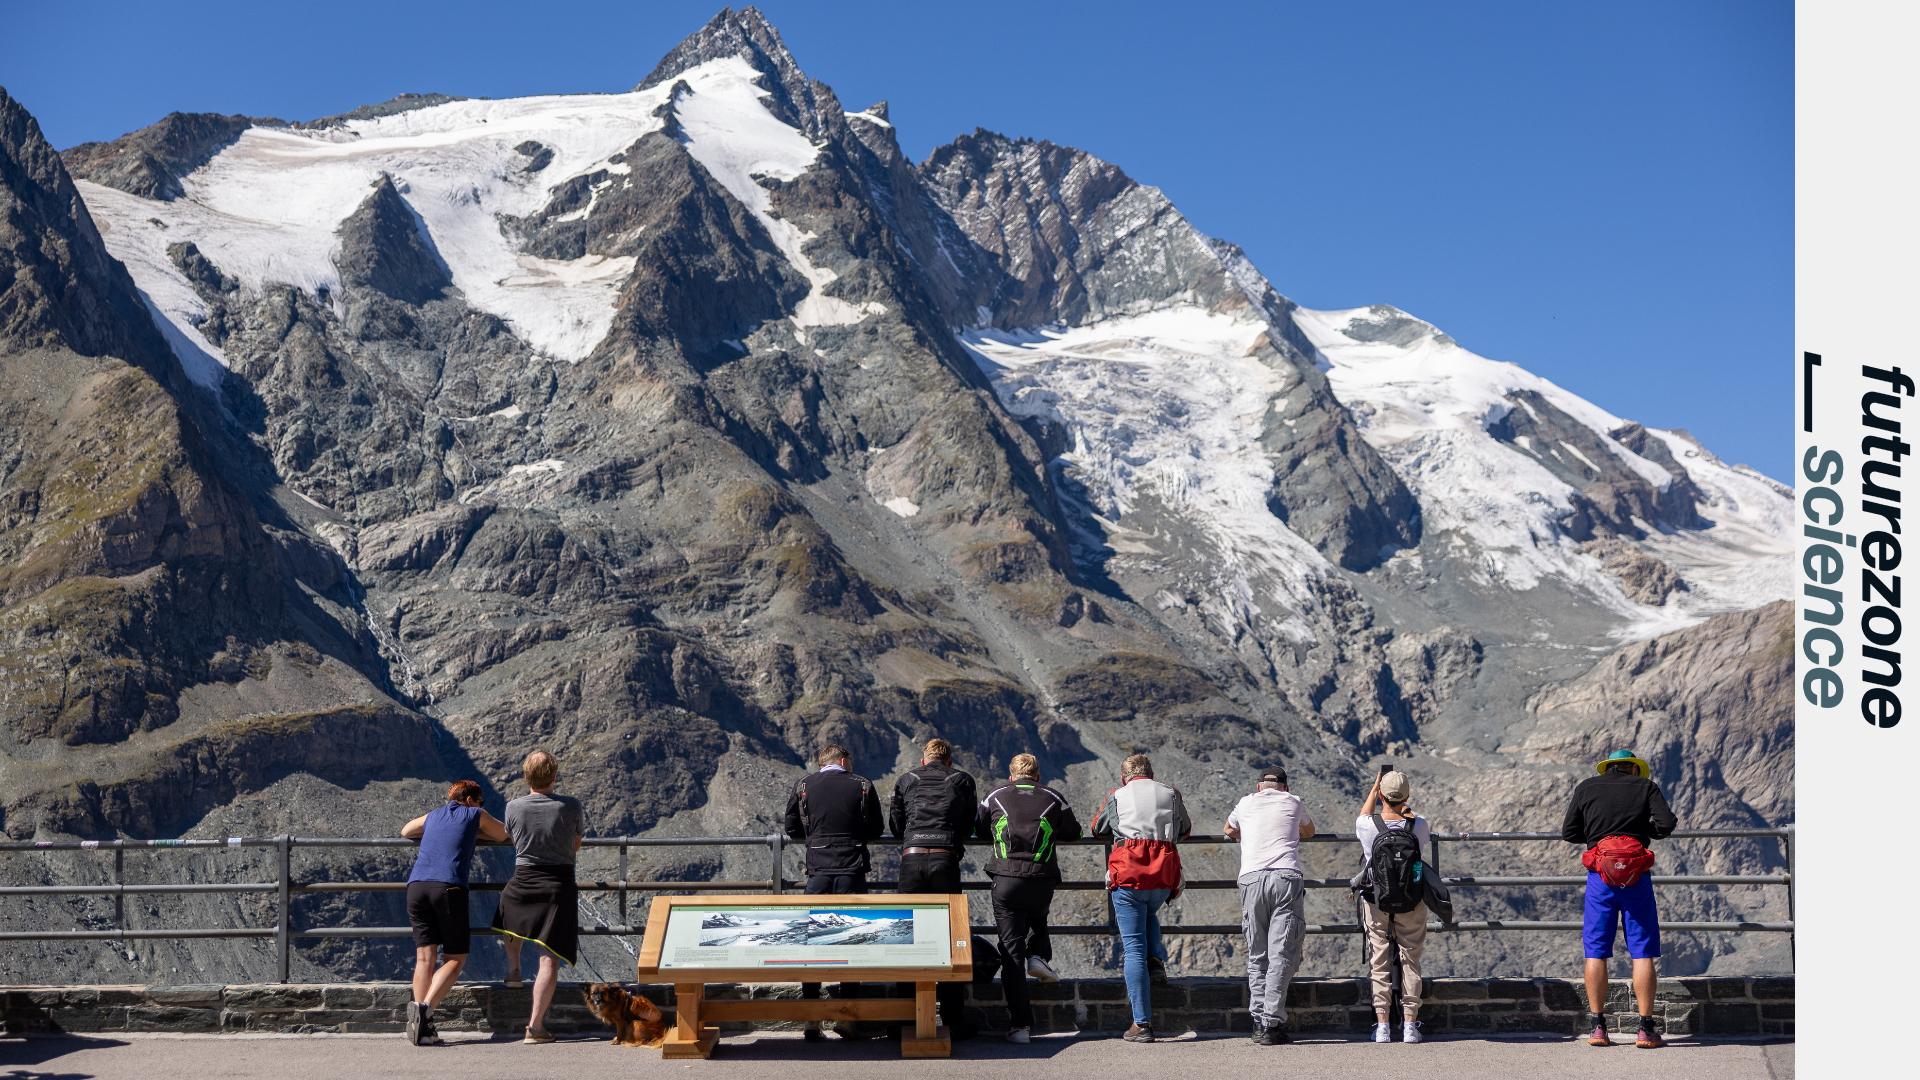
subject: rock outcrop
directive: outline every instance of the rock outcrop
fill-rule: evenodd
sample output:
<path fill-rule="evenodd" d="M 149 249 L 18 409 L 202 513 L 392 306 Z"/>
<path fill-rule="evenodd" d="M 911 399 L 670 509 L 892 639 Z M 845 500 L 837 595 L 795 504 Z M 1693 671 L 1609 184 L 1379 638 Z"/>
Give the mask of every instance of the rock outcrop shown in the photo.
<path fill-rule="evenodd" d="M 335 260 L 346 286 L 371 289 L 397 301 L 417 305 L 439 298 L 452 286 L 450 271 L 434 246 L 417 214 L 408 206 L 390 178 L 383 174 L 359 209 L 342 222 L 338 231 L 341 243 Z"/>
<path fill-rule="evenodd" d="M 280 122 L 247 116 L 175 112 L 148 127 L 111 141 L 83 143 L 61 154 L 71 174 L 145 198 L 171 200 L 182 196 L 181 180 L 233 142 L 249 127 Z"/>
<path fill-rule="evenodd" d="M 1692 827 L 1749 826 L 1791 820 L 1793 807 L 1792 612 L 1786 601 L 1756 609 L 1719 616 L 1688 629 L 1624 647 L 1582 677 L 1542 691 L 1528 704 L 1537 724 L 1519 745 L 1532 757 L 1575 765 L 1594 760 L 1615 746 L 1631 746 L 1659 768 L 1655 778 L 1670 792 L 1674 808 Z"/>

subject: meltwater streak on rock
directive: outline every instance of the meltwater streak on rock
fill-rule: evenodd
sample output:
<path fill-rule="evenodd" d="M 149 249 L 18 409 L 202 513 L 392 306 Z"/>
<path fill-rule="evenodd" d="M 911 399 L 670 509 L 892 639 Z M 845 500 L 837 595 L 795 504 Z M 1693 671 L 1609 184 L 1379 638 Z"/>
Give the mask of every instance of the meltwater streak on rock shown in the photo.
<path fill-rule="evenodd" d="M 782 792 L 823 738 L 849 746 L 866 774 L 889 779 L 928 734 L 946 735 L 982 778 L 1031 749 L 1079 806 L 1092 806 L 1127 751 L 1148 750 L 1202 818 L 1226 810 L 1254 766 L 1284 760 L 1313 805 L 1336 823 L 1381 752 L 1413 771 L 1444 826 L 1529 827 L 1578 775 L 1579 741 L 1614 737 L 1603 716 L 1555 710 L 1555 742 L 1534 746 L 1528 698 L 1593 669 L 1619 629 L 1694 622 L 1772 559 L 1763 524 L 1779 494 L 1671 433 L 1636 430 L 1567 394 L 1546 402 L 1581 427 L 1538 460 L 1467 417 L 1473 444 L 1537 470 L 1550 503 L 1583 453 L 1621 494 L 1590 500 L 1625 550 L 1566 551 L 1549 515 L 1525 550 L 1462 544 L 1461 510 L 1515 488 L 1512 468 L 1479 489 L 1435 486 L 1413 439 L 1460 419 L 1429 414 L 1382 427 L 1396 400 L 1344 393 L 1334 331 L 1401 364 L 1432 328 L 1303 311 L 1279 295 L 1237 249 L 1198 234 L 1163 195 L 1080 151 L 980 132 L 907 163 L 883 107 L 848 115 L 752 9 L 723 13 L 675 49 L 634 93 L 482 102 L 419 99 L 306 126 L 187 124 L 75 153 L 83 193 L 171 336 L 215 365 L 191 392 L 120 274 L 50 151 L 22 140 L 5 192 L 43 212 L 29 253 L 64 249 L 99 272 L 18 277 L 0 308 L 0 357 L 31 376 L 9 381 L 0 433 L 0 596 L 36 566 L 29 603 L 0 609 L 0 625 L 95 710 L 0 698 L 1 826 L 11 835 L 389 832 L 465 774 L 508 796 L 530 745 L 553 747 L 596 832 L 763 833 L 775 827 Z M 109 981 L 179 972 L 258 977 L 251 945 L 155 945 L 131 959 L 93 944 L 10 949 L 0 970 L 71 970 Z M 45 619 L 77 537 L 111 537 L 113 578 L 82 577 L 90 591 L 189 581 L 204 621 L 171 617 L 165 592 L 105 621 Z M 176 490 L 231 492 L 216 515 L 120 513 L 38 479 L 50 471 L 143 479 L 172 454 Z M 71 393 L 44 343 L 83 330 L 149 371 L 131 401 L 106 411 Z M 1435 971 L 1538 970 L 1564 943 L 1476 934 L 1435 948 Z M 395 943 L 338 942 L 299 951 L 296 974 L 385 974 L 407 960 Z M 759 877 L 762 856 L 680 850 L 638 859 L 633 875 Z M 394 897 L 303 897 L 302 925 L 400 923 Z M 257 922 L 243 900 L 198 897 L 150 916 L 176 925 Z M 404 853 L 315 855 L 315 875 L 399 876 Z M 13 924 L 99 924 L 90 902 L 33 902 L 0 915 Z M 1167 377 L 1203 359 L 1232 409 L 1149 379 L 1150 358 Z M 1234 963 L 1233 941 L 1180 939 L 1175 964 L 1209 972 Z M 1608 573 L 1661 589 L 1655 559 L 1689 583 L 1657 610 L 1627 598 Z M 1740 942 L 1684 944 L 1678 965 L 1769 963 Z M 1656 515 L 1679 466 L 1710 529 Z M 1660 753 L 1682 762 L 1714 723 L 1683 709 Z M 1198 320 L 1245 327 L 1224 351 L 1164 330 Z M 266 873 L 234 865 L 139 867 L 153 878 Z M 1352 967 L 1351 942 L 1315 939 L 1309 965 Z M 1182 918 L 1230 922 L 1228 897 L 1193 895 Z M 1110 963 L 1110 942 L 1063 943 L 1064 964 Z M 1230 876 L 1231 850 L 1191 852 L 1194 874 Z M 1345 875 L 1353 854 L 1319 845 L 1310 872 Z M 1490 561 L 1578 570 L 1521 582 Z M 1060 916 L 1097 918 L 1093 895 L 1068 894 Z M 1729 798 L 1728 777 L 1696 772 L 1703 799 Z M 1525 898 L 1486 897 L 1485 916 L 1527 911 Z M 593 941 L 603 970 L 626 962 L 615 944 Z M 60 521 L 97 513 L 112 526 L 64 531 Z M 1251 570 L 1223 580 L 1224 550 Z M 1223 489 L 1210 462 L 1242 465 Z M 810 318 L 808 301 L 857 318 Z"/>

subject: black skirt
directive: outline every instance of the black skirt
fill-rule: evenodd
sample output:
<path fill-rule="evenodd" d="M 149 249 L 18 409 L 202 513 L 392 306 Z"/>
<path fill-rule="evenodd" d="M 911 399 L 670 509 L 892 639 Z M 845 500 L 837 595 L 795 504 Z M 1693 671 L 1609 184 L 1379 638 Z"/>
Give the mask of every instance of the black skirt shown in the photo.
<path fill-rule="evenodd" d="M 578 893 L 572 865 L 518 865 L 503 891 L 492 925 L 496 931 L 543 947 L 567 965 L 576 964 L 579 941 Z"/>

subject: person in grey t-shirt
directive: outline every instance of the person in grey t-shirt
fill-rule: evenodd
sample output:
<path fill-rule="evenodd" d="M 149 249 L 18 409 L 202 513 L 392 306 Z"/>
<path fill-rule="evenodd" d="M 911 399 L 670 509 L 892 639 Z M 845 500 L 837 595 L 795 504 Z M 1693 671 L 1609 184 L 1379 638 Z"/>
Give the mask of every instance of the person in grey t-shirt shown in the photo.
<path fill-rule="evenodd" d="M 583 807 L 576 798 L 534 790 L 530 794 L 507 802 L 504 822 L 517 852 L 516 865 L 572 865 L 586 828 Z"/>
<path fill-rule="evenodd" d="M 508 986 L 520 985 L 520 952 L 527 941 L 542 948 L 534 984 L 530 1019 L 523 1042 L 550 1043 L 554 1037 L 544 1029 L 544 1019 L 556 990 L 559 964 L 577 962 L 579 937 L 578 895 L 573 866 L 587 826 L 582 807 L 574 798 L 552 794 L 560 770 L 555 757 L 543 750 L 534 750 L 523 760 L 523 774 L 532 793 L 508 802 L 504 823 L 517 852 L 515 871 L 503 891 L 492 926 L 505 940 Z"/>

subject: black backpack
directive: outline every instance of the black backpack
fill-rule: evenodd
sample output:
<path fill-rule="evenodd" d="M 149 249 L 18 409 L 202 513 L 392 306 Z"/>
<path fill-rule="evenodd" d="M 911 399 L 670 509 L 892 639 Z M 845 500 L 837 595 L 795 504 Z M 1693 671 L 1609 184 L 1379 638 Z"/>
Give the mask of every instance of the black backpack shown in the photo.
<path fill-rule="evenodd" d="M 1371 817 L 1378 834 L 1372 844 L 1366 879 L 1374 906 L 1384 913 L 1395 914 L 1412 911 L 1424 897 L 1424 866 L 1421 849 L 1414 828 L 1414 820 L 1408 820 L 1401 828 L 1390 828 L 1377 812 Z"/>

